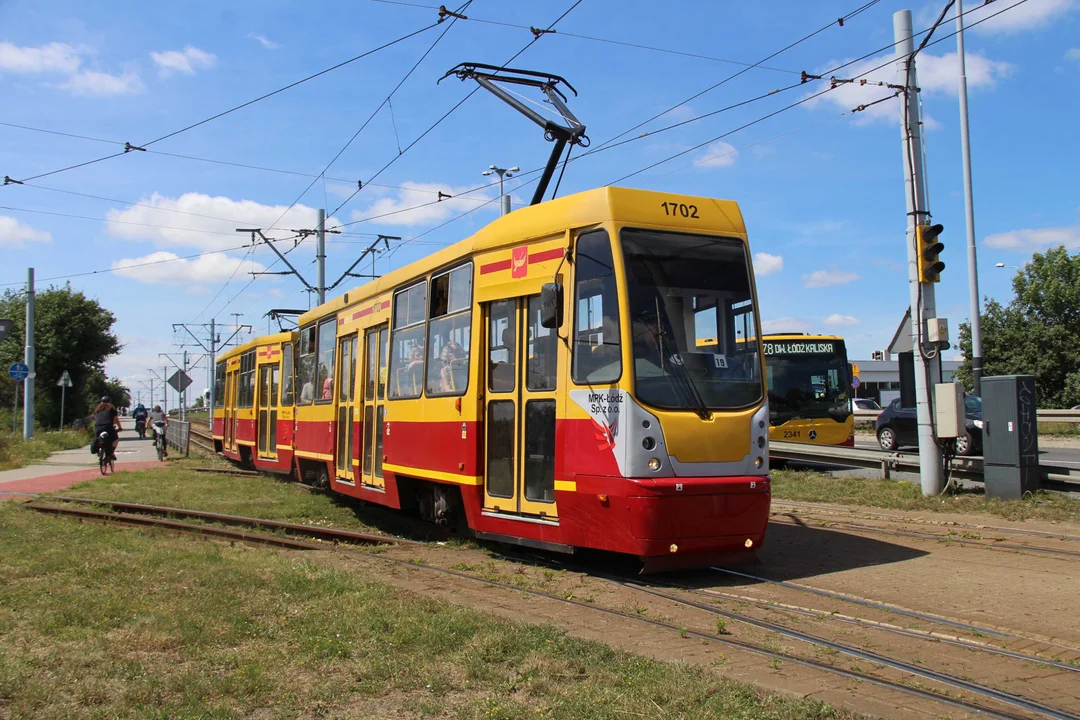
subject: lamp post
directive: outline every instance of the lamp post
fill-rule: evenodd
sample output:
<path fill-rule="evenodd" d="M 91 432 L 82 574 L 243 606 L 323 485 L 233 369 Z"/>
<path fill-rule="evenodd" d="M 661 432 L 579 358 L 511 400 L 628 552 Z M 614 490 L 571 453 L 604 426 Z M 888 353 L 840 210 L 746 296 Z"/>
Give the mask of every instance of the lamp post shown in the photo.
<path fill-rule="evenodd" d="M 1004 263 L 996 263 L 995 267 L 1000 269 L 1007 268 L 1015 269 L 1019 269 L 1017 266 L 1007 265 Z"/>
<path fill-rule="evenodd" d="M 510 168 L 501 168 L 494 165 L 490 165 L 488 170 L 483 171 L 483 176 L 490 176 L 496 173 L 499 177 L 501 215 L 504 216 L 510 212 L 510 198 L 504 192 L 504 177 L 509 178 L 513 177 L 515 173 L 519 172 L 519 167 L 515 166 Z"/>

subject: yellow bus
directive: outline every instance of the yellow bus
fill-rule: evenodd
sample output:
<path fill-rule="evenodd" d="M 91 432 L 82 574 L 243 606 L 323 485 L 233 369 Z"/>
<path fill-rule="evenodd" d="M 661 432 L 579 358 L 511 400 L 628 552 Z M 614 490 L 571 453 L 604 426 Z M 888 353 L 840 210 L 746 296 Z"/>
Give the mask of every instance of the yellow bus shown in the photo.
<path fill-rule="evenodd" d="M 770 409 L 770 440 L 830 445 L 854 446 L 853 418 L 851 407 L 851 378 L 844 339 L 838 336 L 790 333 L 767 335 L 761 339 L 765 357 Z"/>

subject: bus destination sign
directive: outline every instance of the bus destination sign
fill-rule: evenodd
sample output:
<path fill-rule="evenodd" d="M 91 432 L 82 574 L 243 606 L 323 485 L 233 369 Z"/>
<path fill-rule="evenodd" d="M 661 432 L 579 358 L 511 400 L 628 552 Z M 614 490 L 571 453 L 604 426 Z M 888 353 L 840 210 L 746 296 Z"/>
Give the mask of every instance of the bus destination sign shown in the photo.
<path fill-rule="evenodd" d="M 789 341 L 764 341 L 763 346 L 765 355 L 797 355 L 820 354 L 831 354 L 836 352 L 836 343 L 831 341 L 823 342 Z"/>

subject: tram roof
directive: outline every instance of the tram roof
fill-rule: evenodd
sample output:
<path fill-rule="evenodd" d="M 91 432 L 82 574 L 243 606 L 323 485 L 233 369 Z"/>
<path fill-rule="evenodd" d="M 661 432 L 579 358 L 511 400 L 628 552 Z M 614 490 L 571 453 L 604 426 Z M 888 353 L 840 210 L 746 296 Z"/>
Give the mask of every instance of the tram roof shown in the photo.
<path fill-rule="evenodd" d="M 220 362 L 253 349 L 259 346 L 291 341 L 293 332 L 280 332 L 275 334 L 259 336 L 219 354 L 216 361 Z"/>
<path fill-rule="evenodd" d="M 301 326 L 419 279 L 436 270 L 478 253 L 516 245 L 573 228 L 584 227 L 610 221 L 627 222 L 655 228 L 667 227 L 684 232 L 694 229 L 707 232 L 745 236 L 745 226 L 740 209 L 734 201 L 618 187 L 601 187 L 519 209 L 488 224 L 469 237 L 351 290 L 310 310 L 297 319 Z M 665 214 L 661 204 L 674 202 L 699 206 L 700 218 L 692 221 Z"/>

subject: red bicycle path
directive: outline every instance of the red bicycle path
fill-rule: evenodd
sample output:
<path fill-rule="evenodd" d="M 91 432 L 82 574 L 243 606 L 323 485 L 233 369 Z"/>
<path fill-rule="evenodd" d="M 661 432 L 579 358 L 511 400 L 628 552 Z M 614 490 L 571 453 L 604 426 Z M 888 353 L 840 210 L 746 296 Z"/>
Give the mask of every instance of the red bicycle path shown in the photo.
<path fill-rule="evenodd" d="M 31 478 L 0 483 L 0 499 L 12 499 L 17 497 L 55 491 L 92 479 L 102 477 L 97 465 L 89 468 Z M 149 469 L 164 466 L 159 462 L 155 460 L 127 462 L 117 466 L 116 474 Z"/>

